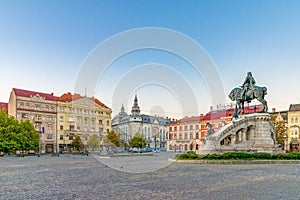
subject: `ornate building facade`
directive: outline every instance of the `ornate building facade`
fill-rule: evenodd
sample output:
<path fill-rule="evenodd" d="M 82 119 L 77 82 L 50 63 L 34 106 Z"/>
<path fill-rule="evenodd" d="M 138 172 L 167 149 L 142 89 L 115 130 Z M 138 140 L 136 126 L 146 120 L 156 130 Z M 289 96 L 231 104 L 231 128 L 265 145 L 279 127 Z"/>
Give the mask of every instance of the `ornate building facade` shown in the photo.
<path fill-rule="evenodd" d="M 161 117 L 142 114 L 140 112 L 140 108 L 138 104 L 138 99 L 135 95 L 134 103 L 131 110 L 131 114 L 129 115 L 126 113 L 123 105 L 120 113 L 113 118 L 112 123 L 112 128 L 115 132 L 119 134 L 121 141 L 126 142 L 130 141 L 134 136 L 136 134 L 141 134 L 147 143 L 146 147 L 153 148 L 166 148 L 166 142 L 168 134 L 167 129 L 167 125 L 169 125 L 170 121 L 168 118 L 163 118 Z"/>
<path fill-rule="evenodd" d="M 18 121 L 29 119 L 34 126 L 36 131 L 40 132 L 41 153 L 57 153 L 56 130 L 57 104 L 56 106 L 57 97 L 53 95 L 53 93 L 50 94 L 38 92 L 19 89 L 13 88 L 9 98 L 8 107 L 8 114 L 15 117 Z"/>
<path fill-rule="evenodd" d="M 192 117 L 188 117 L 178 120 L 171 121 L 170 125 L 168 126 L 169 132 L 169 136 L 167 142 L 167 151 L 191 151 L 189 150 L 197 151 L 199 148 L 201 136 L 201 122 L 203 117 L 202 115 L 200 116 Z"/>
<path fill-rule="evenodd" d="M 77 134 L 81 139 L 85 146 L 88 142 L 91 136 L 96 135 L 100 141 L 100 146 L 103 141 L 104 136 L 111 130 L 111 109 L 109 108 L 97 99 L 93 97 L 92 98 L 83 96 L 77 94 L 66 93 L 58 98 L 57 104 L 58 108 L 57 115 L 57 142 L 59 146 L 59 151 L 68 150 L 70 149 L 70 145 Z"/>

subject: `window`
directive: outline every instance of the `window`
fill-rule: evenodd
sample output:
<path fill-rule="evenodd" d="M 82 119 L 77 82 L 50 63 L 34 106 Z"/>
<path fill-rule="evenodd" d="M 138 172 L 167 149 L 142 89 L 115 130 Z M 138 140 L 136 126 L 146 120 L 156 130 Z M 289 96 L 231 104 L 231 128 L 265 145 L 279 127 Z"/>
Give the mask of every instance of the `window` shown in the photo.
<path fill-rule="evenodd" d="M 35 105 L 35 110 L 40 110 L 40 105 L 35 104 L 37 105 Z"/>
<path fill-rule="evenodd" d="M 190 139 L 193 139 L 193 135 L 194 134 L 190 133 Z"/>
<path fill-rule="evenodd" d="M 179 131 L 182 131 L 182 126 L 180 126 L 179 129 Z"/>
<path fill-rule="evenodd" d="M 69 140 L 73 140 L 73 136 L 70 135 L 69 138 Z"/>
<path fill-rule="evenodd" d="M 109 120 L 107 120 L 107 126 L 111 125 L 110 124 Z"/>
<path fill-rule="evenodd" d="M 63 135 L 60 135 L 60 140 L 63 140 Z"/>
<path fill-rule="evenodd" d="M 196 139 L 199 139 L 199 133 L 196 133 Z"/>
<path fill-rule="evenodd" d="M 179 134 L 179 139 L 182 139 L 182 134 Z"/>
<path fill-rule="evenodd" d="M 174 127 L 174 131 L 177 131 L 177 127 Z"/>
<path fill-rule="evenodd" d="M 184 129 L 185 131 L 188 130 L 188 126 L 184 126 Z"/>
<path fill-rule="evenodd" d="M 27 117 L 27 113 L 22 113 L 22 119 L 28 118 Z"/>
<path fill-rule="evenodd" d="M 102 120 L 99 120 L 99 124 L 102 124 Z"/>
<path fill-rule="evenodd" d="M 77 126 L 77 130 L 80 130 L 80 126 Z"/>
<path fill-rule="evenodd" d="M 74 131 L 74 125 L 70 125 L 69 128 L 70 131 Z"/>
<path fill-rule="evenodd" d="M 197 131 L 199 129 L 199 125 L 197 124 L 195 128 Z"/>
<path fill-rule="evenodd" d="M 169 131 L 172 132 L 172 127 L 169 127 Z"/>
<path fill-rule="evenodd" d="M 184 135 L 184 139 L 187 139 L 188 137 L 186 132 Z"/>
<path fill-rule="evenodd" d="M 294 118 L 291 118 L 291 123 L 294 123 Z"/>
<path fill-rule="evenodd" d="M 108 134 L 110 130 L 108 129 L 106 131 Z"/>
<path fill-rule="evenodd" d="M 52 134 L 48 134 L 47 137 L 47 139 L 52 139 L 53 137 L 53 135 Z"/>
<path fill-rule="evenodd" d="M 193 130 L 193 125 L 190 125 L 190 130 Z"/>
<path fill-rule="evenodd" d="M 296 117 L 295 119 L 295 123 L 298 123 L 298 118 Z"/>
<path fill-rule="evenodd" d="M 63 125 L 60 125 L 60 130 L 63 130 Z"/>
<path fill-rule="evenodd" d="M 60 122 L 64 122 L 64 116 L 60 116 Z"/>

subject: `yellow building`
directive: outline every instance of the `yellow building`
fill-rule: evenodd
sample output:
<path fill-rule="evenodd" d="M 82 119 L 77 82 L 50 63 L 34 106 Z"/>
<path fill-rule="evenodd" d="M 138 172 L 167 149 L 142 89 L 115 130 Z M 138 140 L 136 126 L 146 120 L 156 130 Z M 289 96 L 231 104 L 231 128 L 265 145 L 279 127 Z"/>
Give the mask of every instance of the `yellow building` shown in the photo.
<path fill-rule="evenodd" d="M 92 135 L 97 135 L 99 139 L 101 145 L 103 138 L 111 129 L 111 112 L 113 111 L 97 99 L 93 97 L 84 97 L 77 94 L 66 93 L 58 98 L 57 105 L 57 142 L 59 147 L 59 151 L 63 151 L 70 150 L 71 146 L 70 145 L 75 137 L 77 135 L 81 137 L 82 142 L 86 145 Z"/>
<path fill-rule="evenodd" d="M 300 151 L 300 104 L 291 104 L 288 113 L 288 143 L 291 151 Z"/>

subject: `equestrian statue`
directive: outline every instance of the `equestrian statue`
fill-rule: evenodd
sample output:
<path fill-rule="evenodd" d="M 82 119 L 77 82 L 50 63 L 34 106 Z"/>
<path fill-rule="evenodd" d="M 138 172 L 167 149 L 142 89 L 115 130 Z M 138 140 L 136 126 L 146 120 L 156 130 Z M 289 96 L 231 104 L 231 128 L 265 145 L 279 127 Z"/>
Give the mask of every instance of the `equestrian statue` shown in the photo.
<path fill-rule="evenodd" d="M 256 99 L 260 102 L 261 102 L 263 107 L 262 108 L 261 112 L 267 112 L 268 109 L 267 102 L 264 98 L 267 93 L 267 88 L 265 87 L 260 87 L 255 85 L 256 83 L 253 76 L 251 72 L 248 72 L 245 80 L 242 86 L 235 88 L 230 92 L 229 97 L 232 101 L 236 101 L 237 106 L 238 104 L 239 112 L 243 114 L 244 114 L 244 102 L 248 102 L 249 104 L 252 100 Z"/>

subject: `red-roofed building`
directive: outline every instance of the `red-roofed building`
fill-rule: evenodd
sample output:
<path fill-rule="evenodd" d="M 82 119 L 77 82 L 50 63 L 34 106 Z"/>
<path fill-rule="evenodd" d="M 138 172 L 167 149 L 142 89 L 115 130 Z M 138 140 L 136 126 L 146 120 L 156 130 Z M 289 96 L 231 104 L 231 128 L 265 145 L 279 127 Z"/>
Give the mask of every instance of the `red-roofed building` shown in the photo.
<path fill-rule="evenodd" d="M 229 109 L 217 110 L 213 110 L 209 112 L 205 115 L 204 116 L 201 122 L 201 138 L 205 137 L 205 135 L 208 129 L 206 126 L 207 122 L 211 124 L 215 132 L 225 124 L 231 121 L 234 114 L 234 108 L 227 108 Z M 256 105 L 254 106 L 249 106 L 245 107 L 245 114 L 250 113 L 258 112 L 261 110 L 262 106 L 260 105 Z"/>
<path fill-rule="evenodd" d="M 70 150 L 72 142 L 76 135 L 80 136 L 81 139 L 84 144 L 87 144 L 91 136 L 96 135 L 99 139 L 101 144 L 106 134 L 111 130 L 111 116 L 112 110 L 102 103 L 101 101 L 94 97 L 88 97 L 82 96 L 78 94 L 72 94 L 69 92 L 58 97 L 57 106 L 58 106 L 57 119 L 57 142 L 59 147 L 59 151 L 66 151 Z M 99 150 L 99 146 L 94 149 L 89 150 Z"/>
<path fill-rule="evenodd" d="M 8 103 L 0 102 L 0 110 L 4 109 L 4 110 L 8 111 Z"/>
<path fill-rule="evenodd" d="M 27 119 L 32 122 L 36 130 L 41 133 L 41 153 L 55 153 L 57 149 L 56 140 L 56 127 L 57 107 L 56 102 L 58 98 L 51 93 L 45 93 L 14 88 L 13 87 L 8 104 L 8 114 L 15 117 L 18 121 Z"/>
<path fill-rule="evenodd" d="M 180 119 L 175 121 L 176 120 L 171 121 L 169 126 L 167 127 L 169 132 L 169 136 L 167 140 L 167 151 L 188 151 L 192 150 L 195 151 L 199 150 L 200 140 L 200 134 L 201 122 L 203 117 L 202 115 L 200 116 L 188 117 Z"/>

